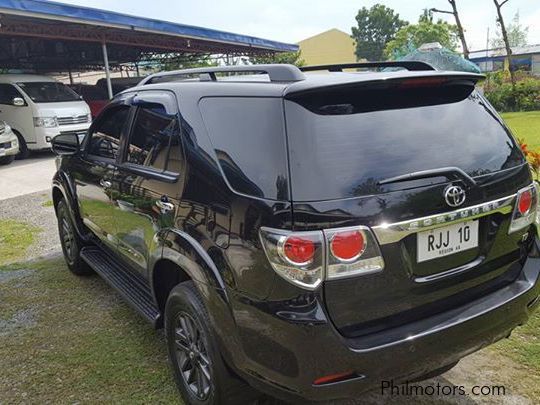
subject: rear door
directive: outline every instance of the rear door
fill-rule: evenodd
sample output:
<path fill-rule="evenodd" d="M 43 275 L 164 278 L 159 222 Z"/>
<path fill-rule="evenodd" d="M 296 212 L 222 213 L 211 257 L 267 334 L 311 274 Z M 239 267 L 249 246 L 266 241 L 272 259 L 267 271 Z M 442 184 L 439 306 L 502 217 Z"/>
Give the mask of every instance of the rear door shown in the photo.
<path fill-rule="evenodd" d="M 362 83 L 289 95 L 285 105 L 290 152 L 294 219 L 295 229 L 340 227 L 360 224 L 370 226 L 379 241 L 385 262 L 384 270 L 377 273 L 326 282 L 324 288 L 326 301 L 332 320 L 345 335 L 356 336 L 412 321 L 470 300 L 511 280 L 523 254 L 521 242 L 527 230 L 509 234 L 509 222 L 517 190 L 531 184 L 531 177 L 520 149 L 496 113 L 480 95 L 473 91 L 474 81 L 456 77 L 438 80 L 403 79 L 381 83 Z M 457 219 L 462 219 L 457 224 L 448 225 Z"/>
<path fill-rule="evenodd" d="M 119 152 L 120 137 L 128 130 L 128 119 L 130 112 L 130 106 L 122 103 L 116 103 L 106 110 L 93 124 L 85 141 L 84 152 L 80 159 L 75 159 L 71 171 L 75 181 L 81 216 L 85 225 L 89 227 L 102 242 L 115 249 L 117 245 L 115 237 L 116 231 L 115 209 L 111 198 L 115 183 L 116 160 Z"/>
<path fill-rule="evenodd" d="M 138 93 L 133 99 L 134 107 L 134 119 L 129 135 L 126 135 L 125 149 L 115 176 L 112 197 L 116 209 L 115 218 L 117 226 L 116 235 L 121 256 L 134 268 L 145 276 L 151 251 L 155 245 L 154 236 L 162 230 L 173 226 L 179 198 L 182 190 L 183 180 L 184 156 L 180 137 L 176 98 L 172 93 L 147 91 Z"/>

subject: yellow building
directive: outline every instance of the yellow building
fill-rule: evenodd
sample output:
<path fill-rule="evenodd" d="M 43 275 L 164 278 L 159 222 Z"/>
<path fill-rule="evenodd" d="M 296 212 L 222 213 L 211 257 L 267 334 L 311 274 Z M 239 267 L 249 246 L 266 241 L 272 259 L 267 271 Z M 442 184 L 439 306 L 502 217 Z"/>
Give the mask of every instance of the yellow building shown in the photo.
<path fill-rule="evenodd" d="M 312 65 L 331 64 L 356 62 L 357 60 L 355 53 L 355 41 L 351 38 L 349 34 L 334 28 L 303 40 L 298 43 L 301 53 L 301 59 L 305 61 L 305 65 Z"/>

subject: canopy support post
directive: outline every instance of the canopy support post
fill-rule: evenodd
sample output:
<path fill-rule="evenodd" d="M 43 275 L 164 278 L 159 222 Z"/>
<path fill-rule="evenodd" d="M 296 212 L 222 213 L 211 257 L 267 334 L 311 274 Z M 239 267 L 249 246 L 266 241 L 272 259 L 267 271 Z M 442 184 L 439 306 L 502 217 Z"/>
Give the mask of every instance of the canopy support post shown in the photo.
<path fill-rule="evenodd" d="M 103 42 L 102 45 L 103 57 L 105 68 L 107 87 L 109 99 L 113 99 L 113 94 L 111 81 L 110 72 L 109 61 L 108 59 L 107 46 L 105 42 Z"/>

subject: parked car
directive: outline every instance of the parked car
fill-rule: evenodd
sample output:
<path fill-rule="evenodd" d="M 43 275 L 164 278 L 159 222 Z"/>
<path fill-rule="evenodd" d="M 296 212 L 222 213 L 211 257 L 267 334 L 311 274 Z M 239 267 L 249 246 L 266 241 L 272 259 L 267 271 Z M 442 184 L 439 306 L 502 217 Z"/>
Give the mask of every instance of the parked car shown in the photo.
<path fill-rule="evenodd" d="M 334 73 L 310 75 L 291 65 L 263 65 L 205 68 L 157 74 L 146 78 L 139 86 L 117 95 L 95 121 L 81 146 L 75 136 L 61 135 L 53 140 L 53 149 L 61 156 L 52 191 L 64 256 L 70 270 L 79 276 L 97 272 L 155 327 L 164 327 L 172 369 L 185 404 L 240 404 L 258 396 L 259 391 L 294 402 L 355 398 L 385 381 L 419 380 L 445 372 L 463 357 L 509 335 L 515 327 L 524 323 L 540 302 L 540 248 L 537 215 L 538 194 L 524 156 L 507 127 L 485 98 L 474 90 L 479 74 L 436 71 L 422 62 L 356 64 L 352 67 L 404 67 L 410 70 L 363 73 L 338 72 L 343 66 L 307 68 L 303 71 L 330 69 Z M 232 76 L 221 82 L 221 74 Z"/>
<path fill-rule="evenodd" d="M 91 119 L 90 110 L 87 104 L 73 91 L 69 87 L 46 76 L 19 74 L 0 74 L 0 119 L 8 123 L 18 138 L 20 151 L 18 157 L 23 158 L 27 157 L 30 151 L 49 150 L 51 146 L 50 142 L 57 134 L 73 133 L 83 137 L 90 125 Z"/>
<path fill-rule="evenodd" d="M 19 151 L 19 145 L 17 137 L 12 131 L 10 126 L 3 121 L 0 121 L 0 165 L 7 165 L 12 163 Z"/>
<path fill-rule="evenodd" d="M 99 79 L 95 85 L 77 84 L 70 85 L 71 88 L 80 95 L 88 104 L 91 110 L 92 118 L 95 118 L 107 104 L 109 101 L 107 85 L 106 79 Z M 129 78 L 112 78 L 111 81 L 113 96 L 129 88 L 137 85 L 143 78 L 141 77 L 131 77 Z"/>
<path fill-rule="evenodd" d="M 91 113 L 93 119 L 98 116 L 102 109 L 106 106 L 109 101 L 106 89 L 104 89 L 100 86 L 95 85 L 79 84 L 75 84 L 68 86 L 73 90 L 82 97 L 82 98 L 88 105 L 90 109 Z"/>

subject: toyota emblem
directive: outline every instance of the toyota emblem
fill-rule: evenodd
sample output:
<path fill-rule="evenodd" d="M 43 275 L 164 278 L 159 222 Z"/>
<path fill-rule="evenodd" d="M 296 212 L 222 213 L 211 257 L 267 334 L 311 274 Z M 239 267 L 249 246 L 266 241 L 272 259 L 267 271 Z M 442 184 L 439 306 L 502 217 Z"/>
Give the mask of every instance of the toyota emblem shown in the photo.
<path fill-rule="evenodd" d="M 466 196 L 465 190 L 461 187 L 456 185 L 449 185 L 444 192 L 444 197 L 447 204 L 452 207 L 457 207 L 461 205 L 465 202 Z"/>

